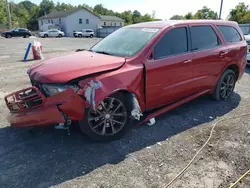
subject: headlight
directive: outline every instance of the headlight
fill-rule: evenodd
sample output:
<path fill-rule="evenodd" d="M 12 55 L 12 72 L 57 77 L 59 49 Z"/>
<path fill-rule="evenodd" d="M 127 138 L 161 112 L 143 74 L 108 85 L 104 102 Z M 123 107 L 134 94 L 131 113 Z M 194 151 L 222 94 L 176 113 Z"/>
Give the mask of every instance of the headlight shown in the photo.
<path fill-rule="evenodd" d="M 64 85 L 48 84 L 43 84 L 42 87 L 46 93 L 50 96 L 54 95 L 60 92 L 67 90 L 68 88 L 72 88 L 76 93 L 79 89 L 80 88 L 76 85 Z"/>

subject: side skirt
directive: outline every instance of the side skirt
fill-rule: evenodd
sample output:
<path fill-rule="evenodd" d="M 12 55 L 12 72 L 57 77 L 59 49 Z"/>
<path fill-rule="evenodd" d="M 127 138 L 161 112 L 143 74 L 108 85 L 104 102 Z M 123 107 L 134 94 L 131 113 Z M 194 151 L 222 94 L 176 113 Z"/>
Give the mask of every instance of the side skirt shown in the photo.
<path fill-rule="evenodd" d="M 185 98 L 179 101 L 169 105 L 165 106 L 150 114 L 141 122 L 137 125 L 140 125 L 150 120 L 151 119 L 156 117 L 173 109 L 194 99 L 205 94 L 210 92 L 210 90 L 207 90 L 200 92 Z"/>

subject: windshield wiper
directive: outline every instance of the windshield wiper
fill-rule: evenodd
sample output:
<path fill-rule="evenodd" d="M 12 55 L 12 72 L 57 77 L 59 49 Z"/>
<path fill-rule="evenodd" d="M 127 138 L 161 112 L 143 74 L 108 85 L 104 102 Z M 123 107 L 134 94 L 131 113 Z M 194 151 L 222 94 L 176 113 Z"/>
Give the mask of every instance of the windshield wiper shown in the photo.
<path fill-rule="evenodd" d="M 104 54 L 108 55 L 112 55 L 113 54 L 103 51 L 92 51 L 92 52 Z"/>

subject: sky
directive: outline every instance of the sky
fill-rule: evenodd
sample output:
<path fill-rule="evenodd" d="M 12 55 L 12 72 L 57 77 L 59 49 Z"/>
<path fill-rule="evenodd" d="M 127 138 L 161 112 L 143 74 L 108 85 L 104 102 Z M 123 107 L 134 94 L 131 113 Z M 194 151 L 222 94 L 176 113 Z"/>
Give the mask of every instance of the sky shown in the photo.
<path fill-rule="evenodd" d="M 55 3 L 60 2 L 69 3 L 73 5 L 83 4 L 83 3 L 87 4 L 91 6 L 95 6 L 97 4 L 103 4 L 105 8 L 110 9 L 116 12 L 122 12 L 126 10 L 137 10 L 143 14 L 147 13 L 152 14 L 153 10 L 156 12 L 155 17 L 163 20 L 168 19 L 172 16 L 177 14 L 179 15 L 183 15 L 189 12 L 195 13 L 199 9 L 201 9 L 204 5 L 219 13 L 221 0 L 121 0 L 85 0 L 81 1 L 77 0 L 54 0 Z M 239 2 L 243 2 L 250 6 L 250 0 L 223 0 L 222 19 L 226 19 L 228 15 L 230 10 L 234 8 Z M 38 4 L 42 1 L 40 0 L 29 0 L 32 2 Z M 19 2 L 23 0 L 11 0 L 15 2 Z"/>

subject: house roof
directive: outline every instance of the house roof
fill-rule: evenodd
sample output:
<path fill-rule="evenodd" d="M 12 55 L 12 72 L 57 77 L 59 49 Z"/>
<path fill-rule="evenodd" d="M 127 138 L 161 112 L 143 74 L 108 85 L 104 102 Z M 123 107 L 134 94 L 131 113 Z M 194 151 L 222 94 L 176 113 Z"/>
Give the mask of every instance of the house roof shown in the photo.
<path fill-rule="evenodd" d="M 92 14 L 100 18 L 101 18 L 101 17 L 89 10 L 85 8 L 74 8 L 76 9 L 72 9 L 63 11 L 55 11 L 50 13 L 45 16 L 39 17 L 38 20 L 47 19 L 55 18 L 59 18 L 66 17 L 80 10 L 86 10 Z"/>
<path fill-rule="evenodd" d="M 101 20 L 106 21 L 124 21 L 124 20 L 116 16 L 110 16 L 104 15 L 100 15 L 101 19 Z"/>

